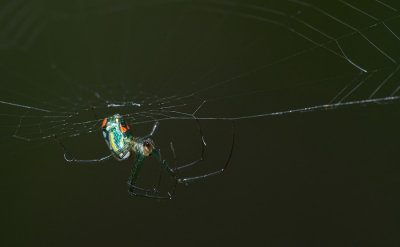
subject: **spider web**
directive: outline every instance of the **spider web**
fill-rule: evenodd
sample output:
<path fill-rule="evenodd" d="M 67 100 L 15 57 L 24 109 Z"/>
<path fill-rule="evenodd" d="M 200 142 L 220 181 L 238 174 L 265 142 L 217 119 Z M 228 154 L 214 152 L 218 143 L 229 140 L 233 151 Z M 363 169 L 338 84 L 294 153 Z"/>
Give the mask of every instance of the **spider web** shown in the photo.
<path fill-rule="evenodd" d="M 63 140 L 100 132 L 98 122 L 105 116 L 120 112 L 131 125 L 152 124 L 157 121 L 180 121 L 197 119 L 211 121 L 240 121 L 322 110 L 335 110 L 351 106 L 356 110 L 374 103 L 392 103 L 399 99 L 400 40 L 399 5 L 394 1 L 331 1 L 327 2 L 290 0 L 286 1 L 147 1 L 143 2 L 117 1 L 81 2 L 54 6 L 44 1 L 11 1 L 0 6 L 0 41 L 2 88 L 0 95 L 2 142 L 8 145 L 54 142 L 54 135 Z"/>

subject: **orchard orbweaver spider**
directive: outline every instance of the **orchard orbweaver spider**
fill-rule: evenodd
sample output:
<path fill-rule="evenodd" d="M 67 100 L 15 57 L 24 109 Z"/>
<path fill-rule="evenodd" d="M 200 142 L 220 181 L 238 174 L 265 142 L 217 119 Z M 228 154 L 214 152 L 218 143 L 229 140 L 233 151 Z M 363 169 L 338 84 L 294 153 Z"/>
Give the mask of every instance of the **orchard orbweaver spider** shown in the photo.
<path fill-rule="evenodd" d="M 201 157 L 193 162 L 183 165 L 177 167 L 171 168 L 166 161 L 161 158 L 160 152 L 155 146 L 151 138 L 158 126 L 158 122 L 155 123 L 150 134 L 144 137 L 134 137 L 129 126 L 119 114 L 105 118 L 102 122 L 101 126 L 103 135 L 105 139 L 106 143 L 112 154 L 97 159 L 85 160 L 76 159 L 68 152 L 66 148 L 55 135 L 55 139 L 64 151 L 64 158 L 67 162 L 86 163 L 94 163 L 103 161 L 113 157 L 120 161 L 126 160 L 133 156 L 134 160 L 131 176 L 128 182 L 130 195 L 158 199 L 172 199 L 172 193 L 168 192 L 167 195 L 160 195 L 157 188 L 147 189 L 136 186 L 136 181 L 144 159 L 152 155 L 158 160 L 169 175 L 176 181 L 175 185 L 178 183 L 188 183 L 211 176 L 221 174 L 225 171 L 229 164 L 233 152 L 235 135 L 234 122 L 232 122 L 232 144 L 228 158 L 223 168 L 216 171 L 193 177 L 186 177 L 182 178 L 177 175 L 178 170 L 192 166 L 204 160 L 205 144 L 200 124 L 198 119 L 194 117 L 200 133 L 201 145 Z M 175 152 L 171 142 L 171 149 L 175 158 Z M 68 159 L 67 155 L 73 157 Z"/>

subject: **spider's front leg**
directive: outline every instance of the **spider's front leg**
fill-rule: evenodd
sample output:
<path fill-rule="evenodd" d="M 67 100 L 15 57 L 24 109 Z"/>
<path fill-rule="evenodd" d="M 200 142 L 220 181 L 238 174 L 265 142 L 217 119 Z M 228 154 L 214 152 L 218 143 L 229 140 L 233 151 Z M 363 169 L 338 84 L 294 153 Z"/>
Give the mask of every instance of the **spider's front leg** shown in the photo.
<path fill-rule="evenodd" d="M 220 169 L 213 172 L 210 172 L 202 175 L 196 176 L 191 177 L 181 178 L 180 182 L 182 183 L 186 183 L 195 181 L 206 178 L 208 177 L 217 175 L 222 174 L 225 172 L 229 165 L 231 160 L 234 148 L 235 140 L 235 123 L 236 122 L 232 121 L 232 142 L 229 154 L 224 166 Z"/>
<path fill-rule="evenodd" d="M 177 176 L 176 171 L 182 168 L 185 168 L 193 165 L 203 160 L 204 159 L 204 155 L 205 147 L 204 140 L 199 122 L 198 124 L 200 131 L 202 146 L 201 158 L 191 163 L 174 168 L 169 167 L 166 161 L 161 159 L 161 156 L 159 152 L 155 147 L 152 152 L 154 155 L 161 163 L 164 168 L 169 174 L 172 177 L 179 183 L 187 183 L 206 178 L 212 176 L 223 174 L 229 166 L 231 158 L 233 153 L 235 140 L 235 125 L 233 121 L 232 122 L 232 142 L 229 154 L 227 160 L 222 168 L 212 172 L 207 173 L 197 176 L 190 177 L 186 177 L 182 178 Z M 174 154 L 174 151 L 173 147 L 172 145 L 172 150 Z"/>
<path fill-rule="evenodd" d="M 159 123 L 160 122 L 156 121 L 153 126 L 152 130 L 147 136 L 143 137 L 143 139 L 147 139 L 153 136 L 153 135 L 157 128 L 159 124 Z"/>

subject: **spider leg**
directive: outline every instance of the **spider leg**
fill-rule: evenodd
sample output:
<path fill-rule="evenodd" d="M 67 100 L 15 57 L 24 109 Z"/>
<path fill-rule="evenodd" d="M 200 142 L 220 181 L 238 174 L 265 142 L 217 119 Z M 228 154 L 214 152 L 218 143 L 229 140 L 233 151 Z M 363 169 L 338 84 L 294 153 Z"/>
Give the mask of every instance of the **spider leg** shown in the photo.
<path fill-rule="evenodd" d="M 54 136 L 55 139 L 58 144 L 60 145 L 64 152 L 64 159 L 68 162 L 85 163 L 95 163 L 103 161 L 113 157 L 113 154 L 108 155 L 100 158 L 87 160 L 76 159 L 67 149 L 63 143 L 56 137 L 58 136 Z M 67 155 L 71 157 L 73 158 L 68 158 Z"/>
<path fill-rule="evenodd" d="M 160 152 L 155 148 L 153 148 L 152 153 L 156 158 L 162 165 L 162 166 L 172 178 L 177 179 L 177 174 L 175 172 L 173 168 L 169 167 L 169 166 L 166 161 L 167 160 L 162 160 Z"/>
<path fill-rule="evenodd" d="M 193 163 L 196 163 L 200 161 L 195 161 L 186 165 L 181 166 L 176 168 L 171 168 L 166 161 L 161 158 L 161 155 L 159 151 L 155 148 L 152 150 L 152 154 L 159 160 L 164 168 L 168 173 L 171 177 L 175 179 L 177 183 L 186 183 L 191 182 L 211 176 L 222 174 L 228 167 L 229 164 L 233 153 L 234 148 L 235 134 L 235 125 L 233 120 L 232 123 L 232 143 L 230 152 L 227 160 L 224 167 L 223 168 L 216 171 L 197 176 L 191 177 L 182 178 L 178 177 L 177 173 L 175 172 L 178 170 L 182 167 L 183 168 L 193 165 Z M 204 149 L 202 149 L 202 155 L 204 155 Z M 173 145 L 172 149 L 174 153 Z M 175 158 L 175 153 L 174 156 Z"/>
<path fill-rule="evenodd" d="M 161 185 L 162 175 L 163 168 L 161 167 L 160 166 L 160 171 L 157 183 L 157 186 L 155 187 L 155 191 L 159 191 L 160 185 Z"/>
<path fill-rule="evenodd" d="M 172 193 L 168 192 L 168 194 L 170 197 L 171 200 L 173 196 L 175 196 L 176 187 L 178 183 L 178 180 L 177 175 L 173 169 L 169 167 L 166 161 L 161 159 L 161 155 L 159 151 L 155 148 L 153 148 L 152 153 L 156 158 L 162 165 L 162 169 L 163 167 L 167 172 L 175 181 L 174 187 L 173 188 Z M 161 173 L 160 175 L 159 181 L 160 183 Z"/>
<path fill-rule="evenodd" d="M 235 134 L 235 126 L 233 120 L 232 122 L 232 143 L 230 152 L 227 160 L 224 167 L 223 168 L 216 171 L 212 172 L 197 176 L 182 178 L 178 178 L 177 182 L 178 181 L 180 183 L 185 183 L 192 182 L 197 180 L 206 178 L 212 176 L 223 174 L 228 167 L 230 163 L 231 158 L 233 153 L 234 148 Z"/>
<path fill-rule="evenodd" d="M 155 199 L 172 199 L 172 195 L 168 192 L 168 196 L 158 195 L 158 191 L 154 189 L 146 189 L 136 186 L 136 181 L 138 176 L 145 157 L 141 155 L 137 155 L 131 172 L 132 172 L 130 179 L 128 182 L 129 188 L 128 192 L 133 196 L 143 197 Z"/>
<path fill-rule="evenodd" d="M 152 137 L 157 128 L 159 124 L 159 123 L 160 122 L 156 121 L 153 126 L 152 131 L 146 136 L 142 138 L 145 139 Z"/>
<path fill-rule="evenodd" d="M 68 154 L 66 153 L 64 153 L 64 158 L 66 161 L 72 163 L 70 162 L 81 163 L 94 163 L 101 162 L 110 158 L 113 157 L 113 154 L 108 155 L 100 158 L 96 159 L 85 160 L 77 159 L 74 157 L 73 157 L 70 159 L 68 159 L 66 155 Z"/>
<path fill-rule="evenodd" d="M 201 152 L 201 157 L 198 159 L 194 161 L 187 164 L 175 167 L 172 169 L 175 171 L 189 167 L 194 165 L 204 160 L 204 157 L 206 149 L 206 144 L 204 139 L 203 132 L 199 121 L 196 117 L 195 119 L 199 132 L 200 136 Z M 175 150 L 172 143 L 171 141 L 171 143 L 171 149 L 173 153 L 175 160 L 176 158 Z"/>
<path fill-rule="evenodd" d="M 195 161 L 186 165 L 181 166 L 176 168 L 171 168 L 166 161 L 161 158 L 161 155 L 158 149 L 154 147 L 152 150 L 152 153 L 161 164 L 162 166 L 167 172 L 175 181 L 174 189 L 172 195 L 169 191 L 167 196 L 160 196 L 156 194 L 158 190 L 143 189 L 143 188 L 135 186 L 137 175 L 143 162 L 144 156 L 137 157 L 132 173 L 131 182 L 129 183 L 130 187 L 129 192 L 131 195 L 156 199 L 171 199 L 175 193 L 177 183 L 187 183 L 206 178 L 210 176 L 218 175 L 222 173 L 227 169 L 231 159 L 233 152 L 234 148 L 235 134 L 235 124 L 232 120 L 232 143 L 229 155 L 224 167 L 216 171 L 197 176 L 181 178 L 177 175 L 178 170 L 182 168 L 188 167 L 197 163 L 204 159 L 205 145 L 201 127 L 197 119 L 196 119 L 199 129 L 201 138 L 202 150 L 201 155 L 201 159 Z M 176 157 L 174 147 L 171 141 L 171 150 L 176 164 Z M 134 189 L 142 191 L 138 193 Z"/>
<path fill-rule="evenodd" d="M 170 193 L 168 191 L 168 195 L 170 196 L 160 196 L 148 194 L 144 194 L 136 192 L 132 190 L 130 190 L 128 191 L 130 195 L 137 197 L 142 197 L 154 199 L 168 199 L 168 200 L 172 199 L 172 197 Z"/>

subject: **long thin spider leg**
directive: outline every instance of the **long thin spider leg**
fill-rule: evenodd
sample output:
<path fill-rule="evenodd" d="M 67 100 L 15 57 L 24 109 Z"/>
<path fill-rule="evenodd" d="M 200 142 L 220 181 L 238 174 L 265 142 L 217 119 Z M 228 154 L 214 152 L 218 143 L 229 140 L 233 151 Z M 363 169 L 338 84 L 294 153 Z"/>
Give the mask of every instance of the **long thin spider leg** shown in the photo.
<path fill-rule="evenodd" d="M 160 185 L 161 185 L 162 175 L 163 169 L 160 165 L 160 171 L 158 179 L 157 185 L 155 189 L 155 191 L 159 191 Z"/>
<path fill-rule="evenodd" d="M 232 125 L 232 144 L 230 152 L 227 160 L 224 167 L 222 169 L 212 172 L 202 175 L 198 176 L 183 178 L 178 179 L 178 182 L 182 183 L 186 183 L 195 181 L 201 179 L 207 178 L 207 177 L 221 174 L 227 169 L 230 163 L 231 158 L 233 153 L 234 148 L 235 136 L 235 125 L 233 120 Z"/>
<path fill-rule="evenodd" d="M 54 136 L 55 139 L 58 144 L 60 145 L 64 152 L 64 158 L 67 162 L 86 163 L 95 163 L 103 161 L 113 157 L 113 154 L 108 155 L 100 158 L 87 160 L 77 159 L 69 152 L 65 146 L 57 137 L 58 136 Z M 67 155 L 71 157 L 73 158 L 67 158 Z"/>
<path fill-rule="evenodd" d="M 199 179 L 203 179 L 207 177 L 217 175 L 222 173 L 227 169 L 231 159 L 233 152 L 234 148 L 235 136 L 235 123 L 236 122 L 232 121 L 232 143 L 230 152 L 227 160 L 224 167 L 222 169 L 202 175 L 198 176 L 182 178 L 179 178 L 176 173 L 174 168 L 169 167 L 166 161 L 162 159 L 159 151 L 155 148 L 154 148 L 152 152 L 155 157 L 159 160 L 164 168 L 169 174 L 172 177 L 179 183 L 185 183 L 194 181 Z M 203 151 L 202 154 L 204 154 Z"/>
<path fill-rule="evenodd" d="M 152 153 L 162 165 L 162 166 L 167 172 L 175 181 L 174 188 L 173 186 L 172 194 L 168 192 L 168 193 L 171 198 L 171 200 L 174 195 L 175 197 L 176 187 L 179 181 L 178 180 L 177 175 L 173 169 L 169 167 L 166 161 L 161 159 L 161 156 L 159 151 L 155 148 L 153 148 Z M 171 146 L 172 148 L 173 151 L 173 146 Z"/>
<path fill-rule="evenodd" d="M 223 168 L 213 172 L 208 173 L 198 176 L 191 177 L 181 178 L 177 175 L 178 169 L 169 167 L 168 163 L 162 159 L 159 151 L 155 146 L 152 150 L 152 153 L 156 158 L 162 165 L 162 166 L 167 172 L 175 181 L 175 185 L 173 191 L 174 195 L 177 183 L 186 183 L 206 178 L 210 176 L 218 175 L 223 173 L 228 167 L 233 153 L 234 148 L 235 136 L 235 123 L 236 122 L 232 121 L 232 143 L 229 155 L 227 160 Z M 201 154 L 201 158 L 199 161 L 195 161 L 186 165 L 180 167 L 182 168 L 190 166 L 204 159 L 205 148 L 205 144 L 201 127 L 197 119 L 195 118 L 199 128 L 201 139 L 202 149 Z M 175 162 L 176 164 L 176 156 L 174 148 L 171 141 L 171 150 L 173 154 Z M 154 195 L 146 194 L 137 195 L 139 196 L 151 197 Z M 172 195 L 168 192 L 170 199 L 172 199 Z"/>
<path fill-rule="evenodd" d="M 141 169 L 142 164 L 144 160 L 144 156 L 142 155 L 137 154 L 135 158 L 134 164 L 131 171 L 131 175 L 129 183 L 130 186 L 135 185 L 136 183 L 137 178 Z"/>
<path fill-rule="evenodd" d="M 164 160 L 162 160 L 160 152 L 155 148 L 153 148 L 152 153 L 156 158 L 162 165 L 162 166 L 172 178 L 177 179 L 177 176 L 173 168 L 169 167 L 166 161 Z"/>
<path fill-rule="evenodd" d="M 155 186 L 155 191 L 159 191 L 160 186 L 161 184 L 162 176 L 162 172 L 163 170 L 161 166 L 160 168 L 160 172 L 157 183 L 156 188 Z"/>
<path fill-rule="evenodd" d="M 142 138 L 145 139 L 149 138 L 153 136 L 159 124 L 159 123 L 157 120 L 153 126 L 152 131 L 146 136 Z"/>
<path fill-rule="evenodd" d="M 173 155 L 174 163 L 174 167 L 176 167 L 177 162 L 175 150 L 173 144 L 172 140 L 170 143 L 170 148 Z M 176 188 L 178 183 L 177 179 L 175 179 L 175 183 L 172 191 L 172 196 L 174 197 L 176 192 Z M 177 172 L 175 173 L 179 175 L 179 171 L 175 171 Z"/>
<path fill-rule="evenodd" d="M 186 168 L 194 165 L 204 160 L 201 158 L 199 159 L 194 161 L 190 163 L 177 167 L 171 168 L 175 171 L 179 171 L 178 170 Z"/>
<path fill-rule="evenodd" d="M 203 132 L 199 121 L 196 117 L 195 119 L 199 132 L 200 136 L 201 150 L 201 157 L 198 159 L 194 161 L 184 165 L 180 166 L 178 166 L 172 169 L 175 171 L 189 167 L 194 165 L 204 160 L 205 151 L 206 145 L 203 134 Z M 175 153 L 173 149 L 174 154 L 175 156 Z"/>
<path fill-rule="evenodd" d="M 144 160 L 144 156 L 140 156 L 136 155 L 135 161 L 131 171 L 131 176 L 127 184 L 130 186 L 128 187 L 146 192 L 154 192 L 154 190 L 152 189 L 147 189 L 137 186 L 136 185 L 136 181 L 140 171 L 142 164 Z"/>
<path fill-rule="evenodd" d="M 132 195 L 135 196 L 151 198 L 156 199 L 172 199 L 172 195 L 168 192 L 168 196 L 164 196 L 156 195 L 154 190 L 141 188 L 141 187 L 136 186 L 137 177 L 138 177 L 140 171 L 145 157 L 141 155 L 137 155 L 131 172 L 132 172 L 130 180 L 128 182 L 129 188 L 128 192 Z M 138 192 L 134 190 L 139 190 L 143 192 Z"/>
<path fill-rule="evenodd" d="M 172 169 L 177 170 L 175 169 L 177 166 L 177 157 L 176 155 L 174 146 L 172 140 L 170 143 L 170 148 L 173 156 L 174 162 L 174 167 L 176 167 Z"/>
<path fill-rule="evenodd" d="M 168 196 L 160 196 L 148 194 L 144 194 L 138 193 L 132 190 L 130 190 L 128 191 L 130 195 L 137 197 L 142 197 L 154 199 L 168 199 L 168 200 L 172 199 L 172 195 L 169 193 L 168 192 Z"/>
<path fill-rule="evenodd" d="M 134 189 L 135 189 L 145 192 L 156 192 L 152 189 L 147 189 L 131 184 L 128 180 L 128 183 L 127 184 Z"/>
<path fill-rule="evenodd" d="M 77 159 L 73 157 L 71 158 L 73 159 L 69 159 L 66 157 L 66 153 L 64 153 L 64 159 L 68 162 L 73 163 L 71 162 L 80 163 L 95 163 L 104 161 L 111 158 L 112 156 L 113 158 L 113 154 L 108 155 L 101 158 L 95 159 L 85 160 Z"/>

